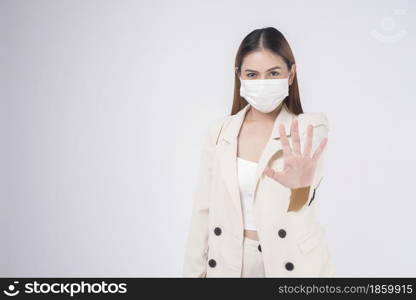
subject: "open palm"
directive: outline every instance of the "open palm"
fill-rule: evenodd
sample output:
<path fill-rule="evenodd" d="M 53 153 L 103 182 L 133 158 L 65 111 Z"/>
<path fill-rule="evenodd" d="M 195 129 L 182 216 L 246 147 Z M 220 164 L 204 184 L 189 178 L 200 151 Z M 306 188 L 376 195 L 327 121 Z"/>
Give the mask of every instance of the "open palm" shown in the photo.
<path fill-rule="evenodd" d="M 283 170 L 280 172 L 276 171 L 269 167 L 265 167 L 265 174 L 288 188 L 293 189 L 310 186 L 312 184 L 313 178 L 318 161 L 327 143 L 327 138 L 325 137 L 321 142 L 315 152 L 311 157 L 313 130 L 313 126 L 309 124 L 307 128 L 307 134 L 303 153 L 301 153 L 301 148 L 298 125 L 298 120 L 294 118 L 291 125 L 291 133 L 293 146 L 293 150 L 292 150 L 288 139 L 285 133 L 285 128 L 283 124 L 279 124 L 279 132 L 283 150 L 283 155 L 284 163 Z"/>

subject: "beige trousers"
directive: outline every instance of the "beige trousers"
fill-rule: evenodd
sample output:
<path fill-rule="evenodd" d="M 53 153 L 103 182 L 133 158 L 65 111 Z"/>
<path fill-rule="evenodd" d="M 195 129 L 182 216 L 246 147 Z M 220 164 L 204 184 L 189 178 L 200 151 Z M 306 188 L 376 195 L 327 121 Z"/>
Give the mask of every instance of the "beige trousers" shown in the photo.
<path fill-rule="evenodd" d="M 265 277 L 265 273 L 264 268 L 262 253 L 259 248 L 260 243 L 256 240 L 248 238 L 249 237 L 244 237 L 243 246 L 243 259 L 242 272 L 241 277 Z"/>

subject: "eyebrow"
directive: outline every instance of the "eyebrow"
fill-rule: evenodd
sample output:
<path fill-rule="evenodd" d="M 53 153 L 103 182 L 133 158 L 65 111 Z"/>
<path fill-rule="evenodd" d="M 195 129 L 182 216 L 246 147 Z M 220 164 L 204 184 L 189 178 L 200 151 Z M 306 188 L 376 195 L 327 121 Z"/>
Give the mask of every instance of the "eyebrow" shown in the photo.
<path fill-rule="evenodd" d="M 281 69 L 281 67 L 280 66 L 277 66 L 273 67 L 265 71 L 270 71 L 274 69 Z M 245 71 L 257 72 L 259 71 L 249 69 L 245 69 Z"/>

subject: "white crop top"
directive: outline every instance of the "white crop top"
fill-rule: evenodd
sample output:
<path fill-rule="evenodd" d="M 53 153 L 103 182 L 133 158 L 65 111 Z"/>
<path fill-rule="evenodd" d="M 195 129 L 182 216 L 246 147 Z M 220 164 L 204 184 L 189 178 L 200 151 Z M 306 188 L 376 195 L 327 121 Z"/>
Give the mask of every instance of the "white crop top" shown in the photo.
<path fill-rule="evenodd" d="M 237 157 L 237 169 L 240 195 L 242 207 L 244 225 L 244 229 L 251 230 L 256 230 L 254 219 L 253 206 L 253 195 L 255 183 L 255 177 L 258 164 L 254 162 Z"/>

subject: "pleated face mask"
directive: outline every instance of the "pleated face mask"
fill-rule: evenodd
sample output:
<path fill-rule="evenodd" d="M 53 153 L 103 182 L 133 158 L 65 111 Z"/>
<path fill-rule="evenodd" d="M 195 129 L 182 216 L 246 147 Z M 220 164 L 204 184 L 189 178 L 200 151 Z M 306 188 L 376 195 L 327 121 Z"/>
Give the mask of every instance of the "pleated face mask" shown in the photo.
<path fill-rule="evenodd" d="M 289 89 L 288 78 L 274 79 L 266 79 L 244 80 L 240 78 L 241 83 L 240 90 L 240 96 L 242 97 L 256 109 L 264 113 L 268 113 L 272 111 L 279 106 L 284 99 L 289 95 Z"/>

